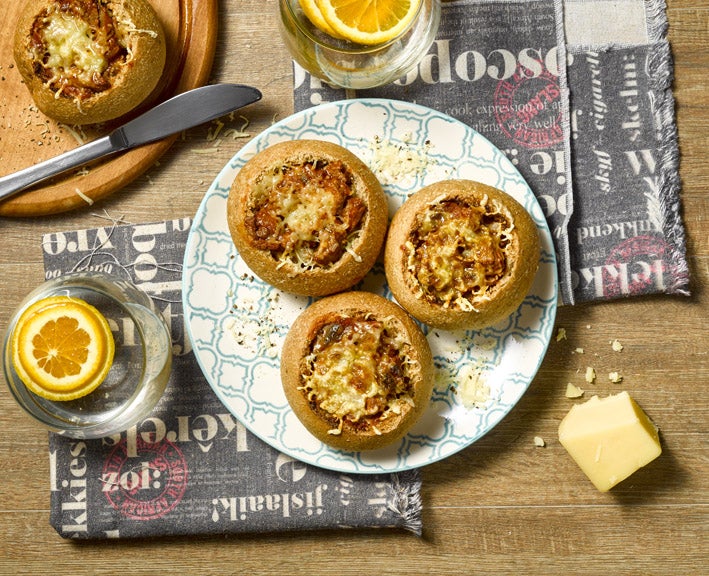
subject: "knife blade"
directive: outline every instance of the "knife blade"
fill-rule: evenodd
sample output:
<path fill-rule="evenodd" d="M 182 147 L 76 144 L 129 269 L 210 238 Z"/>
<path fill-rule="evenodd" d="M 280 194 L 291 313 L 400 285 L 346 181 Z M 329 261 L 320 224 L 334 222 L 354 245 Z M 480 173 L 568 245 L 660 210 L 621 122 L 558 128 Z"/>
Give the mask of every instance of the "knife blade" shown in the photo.
<path fill-rule="evenodd" d="M 168 136 L 213 120 L 261 99 L 262 93 L 254 87 L 236 84 L 216 84 L 201 87 L 179 94 L 158 105 L 106 135 L 65 153 L 14 173 L 0 178 L 0 200 L 6 198 L 47 179 L 102 157 L 124 151 L 163 139 Z"/>

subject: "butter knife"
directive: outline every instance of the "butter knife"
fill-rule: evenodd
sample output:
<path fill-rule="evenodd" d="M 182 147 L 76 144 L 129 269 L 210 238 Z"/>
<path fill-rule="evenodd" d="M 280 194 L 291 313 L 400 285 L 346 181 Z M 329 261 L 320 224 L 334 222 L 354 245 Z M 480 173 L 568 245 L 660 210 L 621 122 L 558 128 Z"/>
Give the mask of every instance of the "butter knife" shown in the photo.
<path fill-rule="evenodd" d="M 106 135 L 65 153 L 27 168 L 0 178 L 0 200 L 8 197 L 44 180 L 102 157 L 163 139 L 168 136 L 210 121 L 261 99 L 261 92 L 253 87 L 235 84 L 215 84 L 201 87 L 179 94 L 158 105 Z"/>

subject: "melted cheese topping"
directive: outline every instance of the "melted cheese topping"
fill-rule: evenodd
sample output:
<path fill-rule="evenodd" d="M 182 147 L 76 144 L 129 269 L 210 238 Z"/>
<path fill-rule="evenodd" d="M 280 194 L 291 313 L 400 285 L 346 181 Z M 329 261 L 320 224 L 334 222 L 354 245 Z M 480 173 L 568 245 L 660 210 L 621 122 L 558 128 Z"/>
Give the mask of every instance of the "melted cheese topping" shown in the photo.
<path fill-rule="evenodd" d="M 306 394 L 310 402 L 336 426 L 329 433 L 340 434 L 344 422 L 371 429 L 375 433 L 379 433 L 377 424 L 391 416 L 401 414 L 404 406 L 413 404 L 410 386 L 411 359 L 407 353 L 409 345 L 399 334 L 394 319 L 378 320 L 372 318 L 343 316 L 333 319 L 320 329 L 312 345 L 311 353 L 305 360 L 302 391 Z"/>
<path fill-rule="evenodd" d="M 405 246 L 411 282 L 418 297 L 441 306 L 469 311 L 475 309 L 475 304 L 490 297 L 491 293 L 508 271 L 506 248 L 511 240 L 512 218 L 497 204 L 484 197 L 477 206 L 458 199 L 440 199 L 434 201 L 417 217 L 414 228 Z"/>
<path fill-rule="evenodd" d="M 137 30 L 124 10 L 119 14 L 113 13 L 113 3 L 102 0 L 63 0 L 51 4 L 36 16 L 30 31 L 30 47 L 32 54 L 34 72 L 56 96 L 73 99 L 79 108 L 84 100 L 111 88 L 116 78 L 133 57 L 131 46 L 134 34 L 147 34 L 156 37 L 156 32 Z"/>
<path fill-rule="evenodd" d="M 337 207 L 335 195 L 329 194 L 321 194 L 315 186 L 305 186 L 299 194 L 290 194 L 280 197 L 279 213 L 283 216 L 282 226 L 289 229 L 302 241 L 306 242 L 315 240 L 317 236 L 317 231 L 314 227 L 314 223 L 319 222 L 332 224 Z"/>
<path fill-rule="evenodd" d="M 366 212 L 366 204 L 354 193 L 351 175 L 342 162 L 313 161 L 308 163 L 283 166 L 272 173 L 263 175 L 255 186 L 250 199 L 250 213 L 246 221 L 252 242 L 258 249 L 269 250 L 280 265 L 291 264 L 307 269 L 318 267 L 326 268 L 338 261 L 345 251 L 352 252 L 352 245 L 360 235 L 360 225 Z"/>
<path fill-rule="evenodd" d="M 66 14 L 55 12 L 46 18 L 43 36 L 47 53 L 45 67 L 56 70 L 55 75 L 62 70 L 74 69 L 77 76 L 82 82 L 90 82 L 95 74 L 101 75 L 108 64 L 104 54 L 104 50 L 98 41 L 94 41 L 90 25 L 80 18 Z"/>

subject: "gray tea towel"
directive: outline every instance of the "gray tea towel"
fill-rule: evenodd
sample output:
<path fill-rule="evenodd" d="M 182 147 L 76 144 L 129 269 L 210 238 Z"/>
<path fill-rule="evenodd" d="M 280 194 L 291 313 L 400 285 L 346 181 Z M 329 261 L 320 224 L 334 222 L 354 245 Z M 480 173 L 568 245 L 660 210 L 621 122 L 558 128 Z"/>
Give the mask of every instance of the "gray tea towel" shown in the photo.
<path fill-rule="evenodd" d="M 650 293 L 688 294 L 689 277 L 685 255 L 684 229 L 681 221 L 677 139 L 672 92 L 672 58 L 666 38 L 667 19 L 663 0 L 459 0 L 442 3 L 441 25 L 435 42 L 420 64 L 405 77 L 383 87 L 353 92 L 332 87 L 313 77 L 294 63 L 294 100 L 296 111 L 327 101 L 356 97 L 380 97 L 416 102 L 453 116 L 482 134 L 508 156 L 531 186 L 548 220 L 557 253 L 561 300 L 566 304 Z"/>
<path fill-rule="evenodd" d="M 685 254 L 685 235 L 681 217 L 679 159 L 672 89 L 672 58 L 669 44 L 665 38 L 667 25 L 664 2 L 635 0 L 614 1 L 612 9 L 623 17 L 608 19 L 610 3 L 587 0 L 566 1 L 567 36 L 576 40 L 568 45 L 568 75 L 571 91 L 572 136 L 571 140 L 574 211 L 568 230 L 571 248 L 574 288 L 577 300 L 584 301 L 654 293 L 689 294 L 689 274 Z"/>
<path fill-rule="evenodd" d="M 185 337 L 181 298 L 182 261 L 191 220 L 187 219 L 138 225 L 113 225 L 94 229 L 46 234 L 42 239 L 47 279 L 75 270 L 99 270 L 131 281 L 150 295 L 171 327 L 174 357 L 170 380 L 164 395 L 150 416 L 116 437 L 81 441 L 50 433 L 51 524 L 62 537 L 82 539 L 123 538 L 151 536 L 242 533 L 351 528 L 398 528 L 421 534 L 420 474 L 416 471 L 382 475 L 343 474 L 310 466 L 282 454 L 251 434 L 225 408 L 206 381 Z"/>

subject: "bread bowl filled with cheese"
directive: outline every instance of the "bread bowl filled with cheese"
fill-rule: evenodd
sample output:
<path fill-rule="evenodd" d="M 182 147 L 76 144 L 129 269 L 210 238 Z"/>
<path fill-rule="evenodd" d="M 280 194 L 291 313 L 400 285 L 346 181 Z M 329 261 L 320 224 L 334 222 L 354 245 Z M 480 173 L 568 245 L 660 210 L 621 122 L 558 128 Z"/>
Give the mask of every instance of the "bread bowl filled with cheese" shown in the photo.
<path fill-rule="evenodd" d="M 281 355 L 281 380 L 286 397 L 295 414 L 309 432 L 324 443 L 336 448 L 351 451 L 378 449 L 393 443 L 407 433 L 428 407 L 433 386 L 433 363 L 430 347 L 419 327 L 401 307 L 386 298 L 370 292 L 349 291 L 318 300 L 298 316 L 286 336 Z"/>
<path fill-rule="evenodd" d="M 231 187 L 227 204 L 227 217 L 230 233 L 240 255 L 251 270 L 265 282 L 290 293 L 311 296 L 322 296 L 349 289 L 366 275 L 380 254 L 388 223 L 387 201 L 380 183 L 371 171 L 357 156 L 337 144 L 314 140 L 299 140 L 277 143 L 257 153 L 239 171 Z"/>
<path fill-rule="evenodd" d="M 38 108 L 48 116 L 62 123 L 80 125 L 100 123 L 118 118 L 138 107 L 156 87 L 162 74 L 166 57 L 166 43 L 165 34 L 155 11 L 147 0 L 28 0 L 16 24 L 13 48 L 15 63 Z"/>
<path fill-rule="evenodd" d="M 540 243 L 537 228 L 531 217 L 515 199 L 501 190 L 474 181 L 453 179 L 435 183 L 419 190 L 406 200 L 393 217 L 386 240 L 385 267 L 387 281 L 396 300 L 415 318 L 433 327 L 447 330 L 480 329 L 501 321 L 517 309 L 531 288 L 538 266 Z"/>

